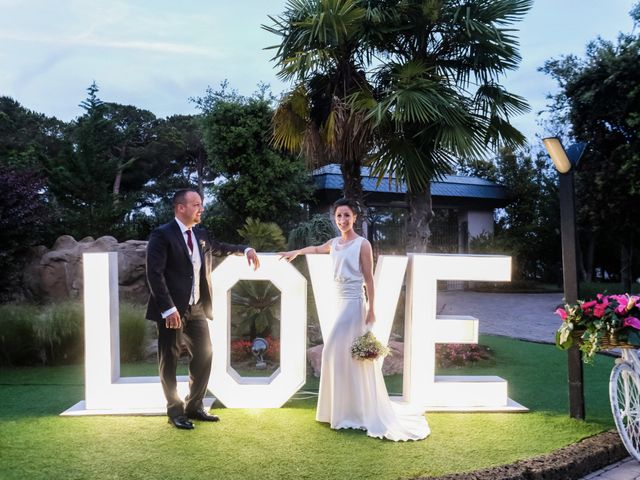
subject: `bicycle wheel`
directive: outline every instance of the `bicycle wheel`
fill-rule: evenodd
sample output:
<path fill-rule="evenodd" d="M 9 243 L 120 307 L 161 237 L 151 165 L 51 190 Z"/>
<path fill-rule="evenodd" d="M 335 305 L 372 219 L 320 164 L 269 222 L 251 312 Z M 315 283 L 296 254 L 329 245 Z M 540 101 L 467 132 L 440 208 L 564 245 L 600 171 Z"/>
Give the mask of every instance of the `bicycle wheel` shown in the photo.
<path fill-rule="evenodd" d="M 618 363 L 613 367 L 610 378 L 609 390 L 612 412 L 617 429 L 626 449 L 636 460 L 640 461 L 640 378 L 630 365 L 626 363 Z"/>

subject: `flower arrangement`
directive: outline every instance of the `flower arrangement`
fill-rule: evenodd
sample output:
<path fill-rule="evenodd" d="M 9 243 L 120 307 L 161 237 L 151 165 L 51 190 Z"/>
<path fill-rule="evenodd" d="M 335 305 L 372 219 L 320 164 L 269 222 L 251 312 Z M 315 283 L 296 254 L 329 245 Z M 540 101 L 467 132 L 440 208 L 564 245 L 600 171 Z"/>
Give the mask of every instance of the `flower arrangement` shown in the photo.
<path fill-rule="evenodd" d="M 567 304 L 554 312 L 564 321 L 556 333 L 556 345 L 563 350 L 572 346 L 576 338 L 580 338 L 580 348 L 585 362 L 590 363 L 597 352 L 605 348 L 606 344 L 618 345 L 622 344 L 640 346 L 640 297 L 627 294 L 621 295 L 608 295 L 598 294 L 596 300 L 586 301 L 579 301 L 574 305 Z"/>
<path fill-rule="evenodd" d="M 471 365 L 484 361 L 491 360 L 493 356 L 493 352 L 488 346 L 477 344 L 436 344 L 435 348 L 436 354 L 436 362 L 439 367 L 444 368 L 459 367 Z"/>
<path fill-rule="evenodd" d="M 377 340 L 373 333 L 369 331 L 363 335 L 355 339 L 354 340 L 351 345 L 351 354 L 354 359 L 361 360 L 373 360 L 390 355 L 390 349 Z"/>

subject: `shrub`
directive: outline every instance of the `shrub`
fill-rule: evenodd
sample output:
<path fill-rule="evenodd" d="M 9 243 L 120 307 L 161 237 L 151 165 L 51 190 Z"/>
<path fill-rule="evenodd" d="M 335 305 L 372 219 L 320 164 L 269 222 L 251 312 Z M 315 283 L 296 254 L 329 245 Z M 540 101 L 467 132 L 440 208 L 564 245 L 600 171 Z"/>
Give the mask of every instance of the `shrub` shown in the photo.
<path fill-rule="evenodd" d="M 253 341 L 243 339 L 238 339 L 240 340 L 235 340 L 230 343 L 230 357 L 232 362 L 241 362 L 251 360 L 254 358 L 252 350 Z M 264 354 L 264 359 L 271 363 L 278 363 L 280 356 L 280 339 L 267 336 L 265 339 L 269 346 L 267 350 Z"/>
<path fill-rule="evenodd" d="M 0 308 L 0 365 L 7 366 L 14 366 L 31 365 L 42 363 L 42 359 L 40 355 L 40 350 L 36 336 L 34 325 L 34 321 L 36 318 L 39 310 L 34 306 L 10 305 L 2 305 Z"/>
<path fill-rule="evenodd" d="M 84 343 L 83 334 L 84 315 L 81 304 L 68 302 L 44 306 L 34 324 L 44 363 L 51 365 L 63 363 L 74 363 L 82 360 Z"/>
<path fill-rule="evenodd" d="M 285 239 L 282 230 L 276 223 L 270 222 L 264 222 L 248 217 L 242 228 L 238 230 L 238 234 L 252 247 L 257 251 L 280 251 L 285 249 Z"/>
<path fill-rule="evenodd" d="M 130 362 L 144 359 L 146 351 L 147 329 L 149 323 L 144 316 L 144 309 L 142 306 L 130 304 L 121 304 L 120 309 L 120 357 L 122 362 Z"/>
<path fill-rule="evenodd" d="M 251 347 L 252 347 L 252 342 L 248 340 L 235 340 L 230 343 L 230 358 L 232 362 L 236 362 L 245 361 L 253 358 Z"/>
<path fill-rule="evenodd" d="M 484 361 L 491 360 L 493 356 L 493 351 L 487 346 L 475 344 L 436 344 L 436 355 L 437 365 L 442 368 L 467 366 L 471 364 L 475 364 Z"/>
<path fill-rule="evenodd" d="M 84 340 L 83 336 L 84 314 L 82 305 L 78 303 L 66 302 L 44 306 L 8 304 L 0 306 L 0 365 L 13 366 L 22 366 L 40 364 L 51 365 L 82 362 L 84 353 Z M 144 358 L 147 335 L 147 322 L 144 318 L 142 307 L 123 303 L 120 308 L 120 339 L 121 361 L 136 361 Z"/>
<path fill-rule="evenodd" d="M 329 216 L 317 214 L 312 217 L 309 221 L 301 223 L 295 228 L 290 231 L 288 241 L 288 249 L 297 249 L 312 245 L 319 245 L 324 243 L 330 239 L 336 236 L 336 230 L 332 221 Z"/>

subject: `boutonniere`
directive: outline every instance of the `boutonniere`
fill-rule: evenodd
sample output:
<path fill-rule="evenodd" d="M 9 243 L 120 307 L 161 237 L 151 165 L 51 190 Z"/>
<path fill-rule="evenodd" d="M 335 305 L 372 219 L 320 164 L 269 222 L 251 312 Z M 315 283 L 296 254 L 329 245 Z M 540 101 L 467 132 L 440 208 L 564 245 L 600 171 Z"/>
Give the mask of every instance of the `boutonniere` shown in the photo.
<path fill-rule="evenodd" d="M 203 248 L 205 247 L 205 241 L 201 239 L 200 241 L 199 239 L 200 247 Z"/>

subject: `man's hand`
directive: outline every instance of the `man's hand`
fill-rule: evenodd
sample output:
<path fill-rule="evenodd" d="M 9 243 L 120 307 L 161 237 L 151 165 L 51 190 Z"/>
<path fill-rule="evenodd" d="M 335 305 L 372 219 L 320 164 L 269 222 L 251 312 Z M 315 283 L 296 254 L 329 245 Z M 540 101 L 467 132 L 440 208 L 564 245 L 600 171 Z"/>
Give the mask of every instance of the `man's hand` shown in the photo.
<path fill-rule="evenodd" d="M 181 328 L 181 320 L 180 316 L 178 312 L 174 312 L 165 318 L 165 322 L 166 328 L 171 329 L 177 329 Z"/>
<path fill-rule="evenodd" d="M 294 260 L 299 254 L 299 250 L 292 250 L 294 251 L 280 252 L 278 253 L 279 257 L 279 260 L 285 259 L 288 263 Z"/>
<path fill-rule="evenodd" d="M 247 251 L 246 255 L 248 263 L 251 267 L 252 263 L 254 271 L 258 269 L 260 265 L 260 261 L 256 252 L 255 249 L 251 248 L 251 249 Z"/>

